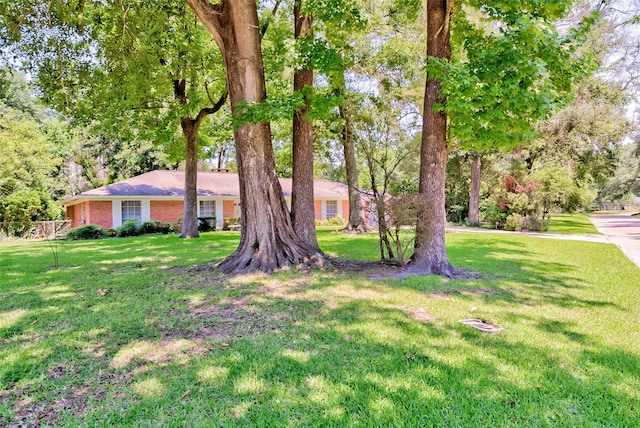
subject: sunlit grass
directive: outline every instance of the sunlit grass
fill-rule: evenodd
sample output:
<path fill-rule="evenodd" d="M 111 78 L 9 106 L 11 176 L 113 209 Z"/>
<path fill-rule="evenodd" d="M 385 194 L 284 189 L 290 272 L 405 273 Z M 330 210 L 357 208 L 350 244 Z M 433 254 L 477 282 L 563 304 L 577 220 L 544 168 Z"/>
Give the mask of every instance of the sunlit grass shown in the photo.
<path fill-rule="evenodd" d="M 566 213 L 556 213 L 551 215 L 551 220 L 548 232 L 558 234 L 593 234 L 597 235 L 600 234 L 588 218 L 589 214 L 579 213 L 570 214 Z"/>
<path fill-rule="evenodd" d="M 308 273 L 290 272 L 229 278 L 201 267 L 234 251 L 239 233 L 213 232 L 189 241 L 171 235 L 86 242 L 59 242 L 61 268 L 55 270 L 48 245 L 40 242 L 9 242 L 0 246 L 0 426 L 60 425 L 65 426 L 509 426 L 634 426 L 640 418 L 639 271 L 614 245 L 552 240 L 517 235 L 466 233 L 447 233 L 448 254 L 455 267 L 475 272 L 474 278 L 451 281 L 440 277 L 372 280 L 368 275 L 322 270 Z M 325 252 L 339 257 L 373 261 L 378 253 L 376 234 L 350 235 L 321 230 L 318 239 Z M 461 318 L 479 318 L 505 327 L 500 334 L 487 335 L 459 323 Z M 584 226 L 565 223 L 563 230 L 586 234 Z"/>

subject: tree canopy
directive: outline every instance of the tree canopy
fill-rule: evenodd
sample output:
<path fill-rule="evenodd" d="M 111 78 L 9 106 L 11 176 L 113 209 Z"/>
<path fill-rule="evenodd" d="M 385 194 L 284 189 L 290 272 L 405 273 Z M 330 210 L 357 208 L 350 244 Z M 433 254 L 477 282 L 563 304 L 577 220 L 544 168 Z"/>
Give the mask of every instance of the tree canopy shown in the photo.
<path fill-rule="evenodd" d="M 609 189 L 632 186 L 629 178 L 605 185 L 616 168 L 625 178 L 631 174 L 619 169 L 633 157 L 617 146 L 634 128 L 625 116 L 629 95 L 638 81 L 634 63 L 624 54 L 634 47 L 615 38 L 637 21 L 635 10 L 614 8 L 616 2 L 593 3 L 564 0 L 426 2 L 386 0 L 371 4 L 356 0 L 237 1 L 163 0 L 152 5 L 137 1 L 34 4 L 19 0 L 0 7 L 1 58 L 28 72 L 41 98 L 68 118 L 74 130 L 36 118 L 42 110 L 27 97 L 16 96 L 4 73 L 0 82 L 6 133 L 6 164 L 29 148 L 21 139 L 46 148 L 46 141 L 75 139 L 75 151 L 56 142 L 54 159 L 74 159 L 92 186 L 157 167 L 174 167 L 184 158 L 188 177 L 195 177 L 195 160 L 206 158 L 218 165 L 230 160 L 240 173 L 244 223 L 242 243 L 226 270 L 267 270 L 323 258 L 314 237 L 309 182 L 314 175 L 348 178 L 352 195 L 359 196 L 357 166 L 374 195 L 419 188 L 416 251 L 412 262 L 432 260 L 413 272 L 455 274 L 444 254 L 444 215 L 463 216 L 469 187 L 493 209 L 506 199 L 535 201 L 545 211 L 587 205 L 596 185 L 604 192 L 620 194 Z M 277 172 L 294 176 L 294 216 L 288 211 L 275 177 Z M 186 180 L 185 219 L 195 218 L 195 181 Z M 489 176 L 480 186 L 481 155 Z M 195 236 L 189 223 L 184 221 L 183 237 Z M 422 130 L 422 148 L 414 147 Z M 472 187 L 468 185 L 470 170 L 475 174 Z M 103 175 L 104 165 L 110 165 L 111 174 Z M 444 180 L 449 157 L 449 181 Z M 231 108 L 224 108 L 228 91 Z M 476 203 L 471 217 L 478 220 Z M 11 175 L 2 182 L 8 189 Z"/>

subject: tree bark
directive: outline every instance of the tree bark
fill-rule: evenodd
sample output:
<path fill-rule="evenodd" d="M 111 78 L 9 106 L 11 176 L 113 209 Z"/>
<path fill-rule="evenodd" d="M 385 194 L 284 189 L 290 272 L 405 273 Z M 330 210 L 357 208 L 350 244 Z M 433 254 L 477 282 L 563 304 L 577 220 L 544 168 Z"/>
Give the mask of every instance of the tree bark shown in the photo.
<path fill-rule="evenodd" d="M 363 211 L 358 178 L 358 173 L 356 159 L 356 153 L 351 120 L 348 109 L 344 104 L 339 107 L 339 114 L 344 123 L 342 134 L 342 138 L 347 179 L 347 183 L 349 196 L 349 216 L 348 223 L 344 230 L 361 233 L 367 230 L 363 215 Z"/>
<path fill-rule="evenodd" d="M 467 221 L 469 225 L 477 225 L 479 222 L 479 200 L 481 180 L 481 169 L 482 155 L 476 152 L 472 152 L 471 185 L 469 195 L 470 195 L 468 220 Z"/>
<path fill-rule="evenodd" d="M 319 249 L 316 236 L 314 203 L 313 152 L 313 127 L 312 122 L 308 117 L 310 109 L 308 94 L 302 91 L 313 89 L 313 71 L 306 64 L 300 69 L 296 69 L 294 75 L 294 91 L 303 93 L 305 104 L 300 110 L 293 111 L 293 166 L 292 189 L 292 208 L 291 213 L 293 228 L 303 242 L 311 248 Z M 301 16 L 301 0 L 296 0 L 294 6 L 294 35 L 296 39 L 313 35 L 311 16 Z"/>
<path fill-rule="evenodd" d="M 271 272 L 279 268 L 295 265 L 316 266 L 324 265 L 327 261 L 321 252 L 304 244 L 294 231 L 280 184 L 277 177 L 269 122 L 260 122 L 255 124 L 245 123 L 234 130 L 240 190 L 242 224 L 240 244 L 234 253 L 220 263 L 217 268 L 224 273 L 247 273 L 256 271 Z M 215 5 L 207 0 L 186 0 L 199 19 L 211 33 L 221 51 L 227 75 L 227 83 L 233 116 L 238 116 L 244 103 L 253 104 L 264 102 L 266 96 L 263 62 L 256 4 L 255 0 L 223 0 Z"/>
<path fill-rule="evenodd" d="M 446 254 L 445 239 L 445 179 L 448 150 L 447 143 L 447 117 L 443 111 L 434 111 L 434 107 L 438 104 L 444 105 L 447 101 L 440 96 L 441 82 L 427 73 L 425 90 L 421 152 L 419 191 L 417 199 L 417 217 L 415 249 L 410 262 L 402 275 L 426 275 L 433 274 L 451 277 L 458 273 L 449 262 Z M 451 57 L 450 36 L 450 19 L 453 0 L 427 0 L 427 53 L 428 61 L 435 59 L 449 61 Z"/>
<path fill-rule="evenodd" d="M 184 200 L 184 207 L 182 219 L 181 238 L 195 238 L 199 237 L 197 214 L 197 175 L 198 169 L 197 165 L 198 161 L 198 130 L 201 123 L 207 115 L 212 114 L 220 110 L 226 101 L 227 95 L 225 92 L 216 103 L 211 108 L 202 108 L 195 119 L 188 115 L 181 117 L 181 125 L 185 141 L 185 177 Z M 188 99 L 186 93 L 186 79 L 174 80 L 174 94 L 181 104 L 188 104 Z"/>
<path fill-rule="evenodd" d="M 195 238 L 199 237 L 197 214 L 197 167 L 198 129 L 192 117 L 186 116 L 181 118 L 181 125 L 186 144 L 185 161 L 185 177 L 184 200 L 184 208 L 182 220 L 181 238 Z"/>

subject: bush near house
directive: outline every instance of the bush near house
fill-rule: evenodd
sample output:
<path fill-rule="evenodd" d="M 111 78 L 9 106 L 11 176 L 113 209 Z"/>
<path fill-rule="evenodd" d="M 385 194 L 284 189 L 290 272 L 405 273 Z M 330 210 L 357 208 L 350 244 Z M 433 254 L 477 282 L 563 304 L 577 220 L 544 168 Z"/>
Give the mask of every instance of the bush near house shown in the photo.
<path fill-rule="evenodd" d="M 137 236 L 140 235 L 140 228 L 135 220 L 128 220 L 116 229 L 118 238 L 119 237 Z"/>
<path fill-rule="evenodd" d="M 214 231 L 216 230 L 215 221 L 216 221 L 216 217 L 198 217 L 198 231 L 201 232 L 205 232 Z"/>
<path fill-rule="evenodd" d="M 106 235 L 105 229 L 101 226 L 91 225 L 87 225 L 75 228 L 69 230 L 66 235 L 68 240 L 84 240 L 101 239 L 105 237 Z"/>
<path fill-rule="evenodd" d="M 325 220 L 315 220 L 316 226 L 338 226 L 343 227 L 347 224 L 346 220 L 339 216 L 334 216 L 336 217 L 329 218 Z"/>
<path fill-rule="evenodd" d="M 141 223 L 139 230 L 140 234 L 153 234 L 158 233 L 167 234 L 172 231 L 172 225 L 169 223 L 156 220 L 151 220 Z"/>
<path fill-rule="evenodd" d="M 67 240 L 83 240 L 98 239 L 114 237 L 121 237 L 136 236 L 150 234 L 167 234 L 173 231 L 172 224 L 155 220 L 145 221 L 139 227 L 135 220 L 129 220 L 119 227 L 115 229 L 111 228 L 105 230 L 102 226 L 92 225 L 87 225 L 72 229 L 67 234 Z"/>

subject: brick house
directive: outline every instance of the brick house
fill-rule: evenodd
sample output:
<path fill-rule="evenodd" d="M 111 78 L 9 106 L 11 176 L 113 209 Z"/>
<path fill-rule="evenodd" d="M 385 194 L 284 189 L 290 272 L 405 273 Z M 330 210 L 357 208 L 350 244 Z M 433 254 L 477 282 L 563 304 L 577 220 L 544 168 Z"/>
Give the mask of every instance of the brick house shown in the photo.
<path fill-rule="evenodd" d="M 63 201 L 66 218 L 88 224 L 98 225 L 107 228 L 117 228 L 130 218 L 141 222 L 152 220 L 174 223 L 183 215 L 184 205 L 184 171 L 155 170 L 117 183 L 84 192 Z M 228 172 L 198 172 L 197 186 L 198 202 L 198 217 L 216 217 L 216 228 L 223 228 L 225 218 L 240 216 L 239 181 L 237 174 Z M 337 216 L 347 219 L 349 214 L 348 189 L 346 185 L 328 180 L 314 180 L 314 202 L 315 216 L 316 220 L 325 220 Z M 280 182 L 288 205 L 291 204 L 292 179 L 281 178 Z"/>

